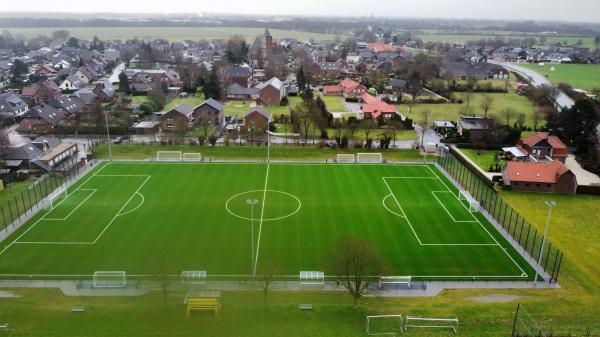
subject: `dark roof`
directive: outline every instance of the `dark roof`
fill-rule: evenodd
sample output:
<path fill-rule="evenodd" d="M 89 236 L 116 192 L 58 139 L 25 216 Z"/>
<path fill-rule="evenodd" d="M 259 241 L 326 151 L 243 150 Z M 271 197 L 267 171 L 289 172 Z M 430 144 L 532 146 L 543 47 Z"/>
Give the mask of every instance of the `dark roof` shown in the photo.
<path fill-rule="evenodd" d="M 269 121 L 271 121 L 272 115 L 271 113 L 267 111 L 260 107 L 255 107 L 249 112 L 244 116 L 246 117 L 253 113 L 253 112 L 257 112 L 267 119 Z"/>
<path fill-rule="evenodd" d="M 62 109 L 71 114 L 79 112 L 83 108 L 84 104 L 82 100 L 78 99 L 75 97 L 64 97 L 64 96 L 59 99 L 48 103 L 48 105 L 58 109 Z"/>
<path fill-rule="evenodd" d="M 398 79 L 394 79 L 390 80 L 390 86 L 393 88 L 405 88 L 406 86 L 407 81 Z"/>
<path fill-rule="evenodd" d="M 87 105 L 91 105 L 95 103 L 96 97 L 92 89 L 88 88 L 83 88 L 73 93 L 73 95 L 77 97 Z"/>
<path fill-rule="evenodd" d="M 49 149 L 51 149 L 57 145 L 61 143 L 62 142 L 58 139 L 52 136 L 42 136 L 38 137 L 32 141 L 32 144 L 39 148 L 40 150 L 44 151 L 44 145 L 47 145 Z"/>
<path fill-rule="evenodd" d="M 224 107 L 224 105 L 217 101 L 211 98 L 200 104 L 200 106 L 207 105 L 213 108 L 218 111 L 223 111 Z"/>
<path fill-rule="evenodd" d="M 227 68 L 226 68 L 225 72 L 227 77 L 248 77 L 250 76 L 252 71 L 249 67 L 235 66 L 231 66 Z"/>
<path fill-rule="evenodd" d="M 187 103 L 184 102 L 179 104 L 170 110 L 171 111 L 176 111 L 186 116 L 188 116 L 193 113 L 194 108 Z"/>
<path fill-rule="evenodd" d="M 13 147 L 6 147 L 4 154 L 4 159 L 9 160 L 31 160 L 37 158 L 45 153 L 37 147 L 30 143 L 24 145 Z"/>
<path fill-rule="evenodd" d="M 12 112 L 27 107 L 27 104 L 23 101 L 19 95 L 12 93 L 6 93 L 0 95 L 0 112 Z"/>
<path fill-rule="evenodd" d="M 237 83 L 234 83 L 227 87 L 226 92 L 229 95 L 255 95 L 260 91 L 256 88 L 247 88 L 242 86 Z"/>
<path fill-rule="evenodd" d="M 65 117 L 62 111 L 51 106 L 46 104 L 42 104 L 31 109 L 22 116 L 22 118 L 39 118 L 45 121 L 49 124 L 54 125 L 61 122 Z"/>

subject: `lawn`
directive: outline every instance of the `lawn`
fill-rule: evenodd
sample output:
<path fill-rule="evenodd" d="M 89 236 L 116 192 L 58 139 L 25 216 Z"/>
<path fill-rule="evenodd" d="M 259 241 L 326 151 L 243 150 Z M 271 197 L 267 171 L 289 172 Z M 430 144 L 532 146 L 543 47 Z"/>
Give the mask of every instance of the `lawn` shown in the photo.
<path fill-rule="evenodd" d="M 401 104 L 397 106 L 398 111 L 413 119 L 419 123 L 423 123 L 423 112 L 428 111 L 432 113 L 431 118 L 429 118 L 429 122 L 436 120 L 445 120 L 456 121 L 460 116 L 469 115 L 483 116 L 483 112 L 480 107 L 480 103 L 484 94 L 480 93 L 473 93 L 468 111 L 466 102 L 461 104 L 456 103 L 440 104 L 415 104 L 412 109 L 412 113 L 409 113 L 409 108 L 408 104 Z M 533 123 L 531 119 L 532 109 L 533 105 L 526 97 L 518 95 L 515 93 L 510 92 L 508 93 L 491 93 L 486 95 L 493 97 L 494 101 L 493 105 L 487 115 L 496 117 L 499 123 L 505 124 L 506 120 L 502 117 L 501 112 L 507 108 L 512 108 L 518 113 L 526 113 L 526 125 L 530 127 Z M 516 116 L 510 119 L 511 126 L 516 120 Z M 458 97 L 464 97 L 464 93 L 454 93 Z"/>
<path fill-rule="evenodd" d="M 345 112 L 346 110 L 345 106 L 344 105 L 341 100 L 342 98 L 335 96 L 321 96 L 324 102 L 327 107 L 328 111 L 333 112 Z"/>
<path fill-rule="evenodd" d="M 459 150 L 464 154 L 476 164 L 480 168 L 484 171 L 488 171 L 490 166 L 496 164 L 495 158 L 498 151 L 488 150 L 478 150 L 462 148 Z"/>
<path fill-rule="evenodd" d="M 256 102 L 250 101 L 232 100 L 224 103 L 224 114 L 227 116 L 233 116 L 244 117 L 247 113 L 251 111 L 251 105 Z"/>
<path fill-rule="evenodd" d="M 547 64 L 543 67 L 537 64 L 530 64 L 524 63 L 519 65 L 533 70 L 547 77 L 550 82 L 557 85 L 560 83 L 566 83 L 570 85 L 574 88 L 583 89 L 589 91 L 596 89 L 600 89 L 600 65 L 574 64 Z M 554 67 L 554 72 L 550 69 Z"/>
<path fill-rule="evenodd" d="M 19 28 L 9 27 L 7 28 L 0 28 L 0 31 L 5 30 L 10 31 L 13 35 L 22 34 L 28 39 L 41 35 L 51 35 L 52 31 L 60 29 L 67 29 L 71 36 L 90 41 L 96 36 L 103 40 L 123 39 L 132 39 L 136 37 L 140 39 L 167 39 L 174 42 L 186 40 L 215 39 L 225 39 L 235 35 L 242 35 L 248 42 L 252 42 L 256 37 L 263 34 L 265 28 L 235 27 L 72 27 L 66 28 L 62 27 L 50 28 Z M 312 38 L 318 41 L 325 40 L 335 40 L 335 34 L 325 34 L 292 30 L 268 29 L 274 38 L 296 38 L 300 40 L 305 41 Z"/>
<path fill-rule="evenodd" d="M 205 98 L 203 94 L 199 93 L 194 96 L 182 97 L 178 97 L 173 99 L 168 103 L 165 106 L 163 110 L 165 111 L 169 111 L 170 110 L 179 104 L 184 103 L 186 103 L 193 107 L 197 106 L 205 101 Z"/>

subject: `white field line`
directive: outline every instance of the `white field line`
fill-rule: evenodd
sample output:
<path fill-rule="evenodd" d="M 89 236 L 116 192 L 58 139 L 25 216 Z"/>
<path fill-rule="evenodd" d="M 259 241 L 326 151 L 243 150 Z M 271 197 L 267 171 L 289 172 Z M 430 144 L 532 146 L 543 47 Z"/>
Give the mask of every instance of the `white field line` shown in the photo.
<path fill-rule="evenodd" d="M 441 200 L 437 197 L 436 193 L 450 193 L 452 192 L 444 191 L 431 191 L 431 192 L 434 197 L 438 202 L 440 205 L 452 219 L 454 222 L 459 223 L 474 223 L 478 221 L 472 220 L 456 220 L 449 210 L 445 207 Z"/>
<path fill-rule="evenodd" d="M 517 267 L 522 273 L 522 275 L 528 276 L 527 275 L 527 274 L 521 267 L 508 252 L 506 248 L 501 246 L 501 245 L 498 241 L 488 230 L 479 220 L 475 215 L 471 214 L 471 215 L 479 224 L 498 246 L 500 246 L 506 255 Z M 452 191 L 446 184 L 433 170 L 430 166 L 427 166 L 432 172 L 442 183 L 448 190 L 450 193 L 456 197 L 463 207 L 469 211 L 466 205 L 463 204 L 460 200 Z"/>
<path fill-rule="evenodd" d="M 385 177 L 384 176 L 383 180 L 386 186 L 390 193 L 393 197 L 396 202 L 396 203 L 410 227 L 412 231 L 420 245 L 424 245 L 423 244 L 420 239 L 413 227 L 411 223 L 403 209 L 393 192 L 393 191 L 388 184 Z"/>
<path fill-rule="evenodd" d="M 259 252 L 261 235 L 265 204 L 267 191 L 267 187 L 269 174 L 270 164 L 271 163 L 267 162 L 267 168 L 264 186 L 263 193 L 263 199 L 261 207 L 261 212 L 260 216 L 259 229 L 257 239 L 257 244 L 254 265 L 253 272 L 253 276 L 257 275 L 256 274 L 257 265 Z"/>
<path fill-rule="evenodd" d="M 29 227 L 14 240 L 8 245 L 4 247 L 5 248 L 0 251 L 0 256 L 19 240 L 33 228 L 49 214 L 51 212 L 47 212 L 43 215 L 37 220 Z M 101 171 L 107 166 L 111 163 L 106 163 L 106 164 L 102 166 L 93 174 L 89 177 L 73 191 L 77 191 L 91 179 Z"/>
<path fill-rule="evenodd" d="M 404 216 L 393 211 L 386 205 L 386 200 L 390 197 L 394 197 L 392 196 L 394 195 L 390 194 L 386 196 L 382 199 L 382 201 L 383 207 L 389 212 L 399 217 L 404 218 L 405 218 Z"/>
<path fill-rule="evenodd" d="M 91 193 L 86 197 L 72 210 L 64 217 L 62 218 L 46 218 L 43 220 L 48 221 L 62 221 L 66 220 L 79 208 L 98 190 L 96 189 L 87 189 L 84 191 L 91 191 Z M 56 209 L 56 207 L 53 208 Z M 73 194 L 72 192 L 71 195 Z"/>
<path fill-rule="evenodd" d="M 142 206 L 145 201 L 145 199 L 143 195 L 141 193 L 137 192 L 135 193 L 141 197 L 141 203 L 140 203 L 134 208 L 124 213 L 119 214 L 119 216 L 122 216 L 130 213 L 136 210 L 140 207 Z"/>

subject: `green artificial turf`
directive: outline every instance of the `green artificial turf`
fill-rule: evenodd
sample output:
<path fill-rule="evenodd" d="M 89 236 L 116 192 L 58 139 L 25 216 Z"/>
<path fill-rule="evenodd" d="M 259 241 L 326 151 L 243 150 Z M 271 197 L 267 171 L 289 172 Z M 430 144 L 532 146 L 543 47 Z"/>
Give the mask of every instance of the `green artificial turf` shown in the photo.
<path fill-rule="evenodd" d="M 56 199 L 53 210 L 41 211 L 5 242 L 7 246 L 0 255 L 0 274 L 70 277 L 90 274 L 99 270 L 124 270 L 130 275 L 151 275 L 157 273 L 155 260 L 167 257 L 173 270 L 207 270 L 210 276 L 250 276 L 264 258 L 281 260 L 283 276 L 293 277 L 301 270 L 327 270 L 327 253 L 337 238 L 343 235 L 352 235 L 373 242 L 381 251 L 393 275 L 411 275 L 416 278 L 453 279 L 529 279 L 533 276 L 530 268 L 479 213 L 472 213 L 456 198 L 457 190 L 434 166 L 414 165 L 380 165 L 185 163 L 152 163 L 117 162 L 102 164 L 72 187 L 68 197 Z M 249 199 L 258 201 L 253 213 L 247 203 Z"/>

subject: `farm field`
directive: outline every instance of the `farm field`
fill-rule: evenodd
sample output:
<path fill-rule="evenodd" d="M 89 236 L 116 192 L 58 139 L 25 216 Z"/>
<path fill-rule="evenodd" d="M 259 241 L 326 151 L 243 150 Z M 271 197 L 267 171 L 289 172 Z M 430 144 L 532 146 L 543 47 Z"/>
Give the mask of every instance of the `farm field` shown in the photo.
<path fill-rule="evenodd" d="M 295 275 L 301 270 L 323 270 L 327 273 L 326 252 L 337 238 L 344 235 L 353 235 L 372 242 L 380 249 L 393 275 L 407 275 L 424 279 L 495 279 L 528 280 L 533 277 L 532 269 L 479 213 L 472 213 L 457 196 L 457 190 L 434 166 L 418 165 L 247 164 L 159 163 L 103 163 L 71 188 L 67 197 L 61 195 L 50 209 L 43 210 L 6 241 L 7 245 L 0 252 L 0 275 L 15 275 L 83 277 L 99 270 L 122 270 L 131 275 L 152 275 L 156 273 L 154 261 L 161 257 L 169 259 L 172 270 L 206 270 L 213 277 L 249 276 L 259 272 L 260 260 L 281 259 L 284 275 Z M 247 198 L 259 200 L 254 213 L 245 202 Z"/>
<path fill-rule="evenodd" d="M 416 37 L 421 39 L 426 42 L 443 42 L 461 44 L 468 43 L 466 42 L 487 39 L 495 39 L 500 38 L 505 40 L 516 39 L 522 39 L 530 37 L 536 38 L 538 40 L 543 36 L 535 35 L 530 36 L 528 35 L 505 35 L 497 34 L 499 35 L 487 34 L 441 34 L 427 33 L 425 34 L 417 34 Z M 576 45 L 579 39 L 583 41 L 582 47 L 595 48 L 593 37 L 565 36 L 545 36 L 547 40 L 547 44 L 554 42 L 559 42 L 563 43 L 566 42 L 569 46 Z"/>
<path fill-rule="evenodd" d="M 51 35 L 52 31 L 60 29 L 67 29 L 71 35 L 77 38 L 91 41 L 95 35 L 104 40 L 123 39 L 132 39 L 136 37 L 140 39 L 167 39 L 171 41 L 196 40 L 205 39 L 223 39 L 235 35 L 242 35 L 249 43 L 264 32 L 264 28 L 236 27 L 86 27 L 64 28 L 55 27 L 43 28 L 15 28 L 7 27 L 0 30 L 9 30 L 13 35 L 22 34 L 27 38 L 31 38 L 41 35 Z M 296 38 L 304 41 L 312 38 L 316 40 L 333 40 L 336 35 L 297 31 L 273 29 L 269 29 L 274 38 Z"/>
<path fill-rule="evenodd" d="M 560 83 L 566 83 L 570 85 L 574 88 L 583 89 L 591 92 L 593 89 L 600 89 L 600 65 L 572 64 L 545 64 L 545 66 L 541 66 L 537 64 L 521 63 L 518 65 L 535 71 L 547 77 L 550 82 L 556 85 Z M 554 67 L 554 72 L 550 69 Z"/>

